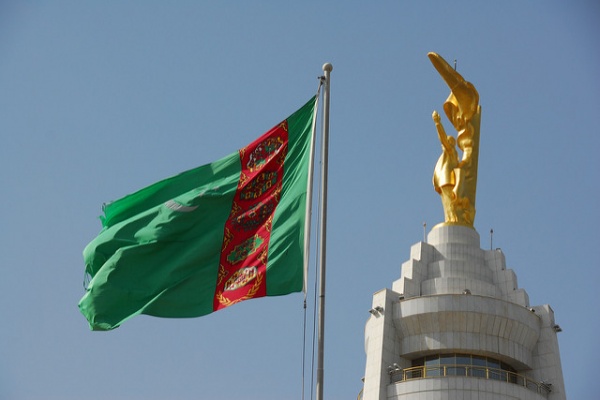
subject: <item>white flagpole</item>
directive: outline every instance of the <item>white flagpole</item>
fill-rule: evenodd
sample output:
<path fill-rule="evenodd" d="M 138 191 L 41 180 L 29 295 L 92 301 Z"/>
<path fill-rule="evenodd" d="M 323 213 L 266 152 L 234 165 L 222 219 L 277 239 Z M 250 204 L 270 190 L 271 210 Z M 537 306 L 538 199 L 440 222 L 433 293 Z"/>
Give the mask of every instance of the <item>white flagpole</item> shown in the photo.
<path fill-rule="evenodd" d="M 329 125 L 330 82 L 330 73 L 333 68 L 332 64 L 327 63 L 323 65 L 324 77 L 323 118 L 321 158 L 321 195 L 320 204 L 321 210 L 320 233 L 320 256 L 319 301 L 318 348 L 317 378 L 316 387 L 316 400 L 323 400 L 324 352 L 325 291 L 326 275 L 326 236 L 327 214 L 327 187 L 328 165 Z"/>

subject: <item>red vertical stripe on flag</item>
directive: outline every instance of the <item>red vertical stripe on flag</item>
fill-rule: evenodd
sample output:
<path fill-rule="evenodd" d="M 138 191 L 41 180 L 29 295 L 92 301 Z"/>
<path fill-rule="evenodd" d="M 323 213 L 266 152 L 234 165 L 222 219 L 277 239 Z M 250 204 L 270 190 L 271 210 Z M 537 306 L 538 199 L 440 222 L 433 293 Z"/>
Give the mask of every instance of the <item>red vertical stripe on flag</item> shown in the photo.
<path fill-rule="evenodd" d="M 274 212 L 280 199 L 284 169 L 284 163 L 288 147 L 288 128 L 286 120 L 240 151 L 241 167 L 240 177 L 231 212 L 224 229 L 224 237 L 220 259 L 219 270 L 213 306 L 214 311 L 224 308 L 241 301 L 266 295 L 266 278 L 268 248 Z"/>

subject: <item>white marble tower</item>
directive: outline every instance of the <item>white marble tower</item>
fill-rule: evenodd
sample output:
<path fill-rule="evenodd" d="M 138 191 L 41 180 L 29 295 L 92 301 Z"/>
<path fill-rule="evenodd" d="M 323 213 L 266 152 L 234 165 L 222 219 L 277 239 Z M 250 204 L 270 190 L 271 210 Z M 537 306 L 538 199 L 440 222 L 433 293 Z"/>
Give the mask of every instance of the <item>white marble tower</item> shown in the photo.
<path fill-rule="evenodd" d="M 372 306 L 365 330 L 366 366 L 362 400 L 387 400 L 474 399 L 497 400 L 512 399 L 531 400 L 535 399 L 558 400 L 566 399 L 557 338 L 560 327 L 555 323 L 553 311 L 549 305 L 531 306 L 526 292 L 518 287 L 515 272 L 507 267 L 502 250 L 484 250 L 480 248 L 480 238 L 475 229 L 466 226 L 442 224 L 433 228 L 428 235 L 427 243 L 421 242 L 412 246 L 409 260 L 403 264 L 400 279 L 394 282 L 391 289 L 384 289 L 374 294 Z"/>

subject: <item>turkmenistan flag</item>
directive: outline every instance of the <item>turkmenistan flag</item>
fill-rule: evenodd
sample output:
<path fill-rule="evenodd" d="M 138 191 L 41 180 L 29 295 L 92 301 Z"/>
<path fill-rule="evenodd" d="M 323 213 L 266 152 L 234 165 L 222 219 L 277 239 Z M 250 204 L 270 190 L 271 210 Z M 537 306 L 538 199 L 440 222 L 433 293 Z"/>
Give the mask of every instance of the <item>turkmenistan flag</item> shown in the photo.
<path fill-rule="evenodd" d="M 196 168 L 152 185 L 107 205 L 101 218 L 103 227 L 99 234 L 84 250 L 86 272 L 92 278 L 78 306 L 93 330 L 108 330 L 117 327 L 130 317 L 141 314 L 163 317 L 199 317 L 247 299 L 288 294 L 303 290 L 304 254 L 304 232 L 307 201 L 307 184 L 312 137 L 312 127 L 316 96 L 308 103 L 248 146 L 216 162 Z"/>

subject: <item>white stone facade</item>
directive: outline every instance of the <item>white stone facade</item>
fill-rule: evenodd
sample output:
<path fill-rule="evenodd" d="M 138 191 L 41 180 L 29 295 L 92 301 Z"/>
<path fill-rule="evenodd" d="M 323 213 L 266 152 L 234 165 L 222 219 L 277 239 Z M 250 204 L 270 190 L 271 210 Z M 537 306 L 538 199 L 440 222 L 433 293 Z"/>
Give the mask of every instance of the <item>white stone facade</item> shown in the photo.
<path fill-rule="evenodd" d="M 500 250 L 481 250 L 479 234 L 472 228 L 453 225 L 438 225 L 429 234 L 427 243 L 422 242 L 412 246 L 410 260 L 403 264 L 400 280 L 393 282 L 392 289 L 384 289 L 374 294 L 371 313 L 365 329 L 366 366 L 362 396 L 363 400 L 498 399 L 537 399 L 562 400 L 566 398 L 556 334 L 560 329 L 555 323 L 552 309 L 547 305 L 531 307 L 526 291 L 518 288 L 515 272 L 506 268 L 505 257 Z M 469 356 L 469 360 L 482 359 L 502 363 L 503 368 L 478 367 L 459 363 L 448 366 L 425 367 L 412 365 L 425 357 L 445 357 L 454 354 Z"/>

